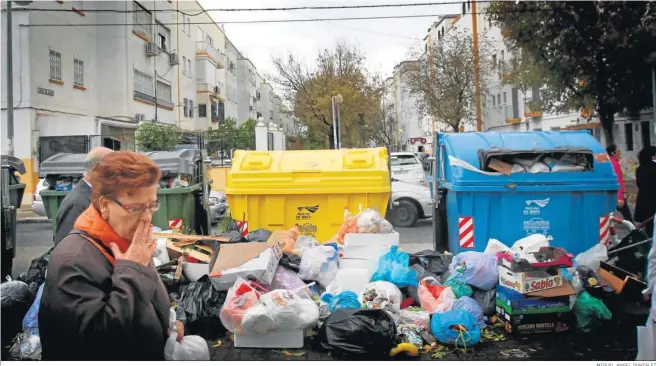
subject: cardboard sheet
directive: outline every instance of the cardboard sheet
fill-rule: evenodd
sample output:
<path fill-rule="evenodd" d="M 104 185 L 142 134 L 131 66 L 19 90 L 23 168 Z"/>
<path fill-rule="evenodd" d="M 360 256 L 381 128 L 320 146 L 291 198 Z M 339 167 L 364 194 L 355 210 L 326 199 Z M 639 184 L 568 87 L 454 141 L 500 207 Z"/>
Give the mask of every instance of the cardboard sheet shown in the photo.
<path fill-rule="evenodd" d="M 217 259 L 211 271 L 212 274 L 218 274 L 225 270 L 239 267 L 257 257 L 266 250 L 276 245 L 262 242 L 250 242 L 248 243 L 242 243 L 222 244 Z"/>

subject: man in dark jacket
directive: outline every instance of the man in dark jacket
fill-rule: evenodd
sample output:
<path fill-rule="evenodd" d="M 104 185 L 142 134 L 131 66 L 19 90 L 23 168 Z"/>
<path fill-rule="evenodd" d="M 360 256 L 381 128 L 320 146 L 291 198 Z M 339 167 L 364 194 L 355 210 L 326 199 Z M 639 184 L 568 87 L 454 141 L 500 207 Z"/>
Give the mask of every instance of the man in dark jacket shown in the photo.
<path fill-rule="evenodd" d="M 72 230 L 74 224 L 77 219 L 89 206 L 91 202 L 91 187 L 88 181 L 88 175 L 105 156 L 114 151 L 104 147 L 99 147 L 91 150 L 88 154 L 85 163 L 85 169 L 82 181 L 80 181 L 64 199 L 61 204 L 56 219 L 57 226 L 54 239 L 55 246 L 61 242 Z"/>

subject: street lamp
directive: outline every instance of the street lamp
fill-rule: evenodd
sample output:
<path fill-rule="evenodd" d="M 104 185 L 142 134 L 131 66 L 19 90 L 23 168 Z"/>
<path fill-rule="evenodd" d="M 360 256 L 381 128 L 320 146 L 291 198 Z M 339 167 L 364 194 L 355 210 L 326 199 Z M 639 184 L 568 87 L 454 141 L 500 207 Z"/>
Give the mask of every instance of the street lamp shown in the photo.
<path fill-rule="evenodd" d="M 12 32 L 13 28 L 12 23 L 12 1 L 7 1 L 7 12 L 6 27 L 7 41 L 6 43 L 7 47 L 6 51 L 7 63 L 7 75 L 6 73 L 7 86 L 7 136 L 9 140 L 8 145 L 8 155 L 13 156 L 14 154 L 14 139 L 13 90 L 13 55 Z M 14 1 L 17 5 L 24 6 L 29 5 L 33 1 Z"/>
<path fill-rule="evenodd" d="M 343 95 L 339 94 L 331 98 L 332 109 L 333 129 L 334 149 L 341 149 L 341 112 L 340 107 L 343 102 Z"/>

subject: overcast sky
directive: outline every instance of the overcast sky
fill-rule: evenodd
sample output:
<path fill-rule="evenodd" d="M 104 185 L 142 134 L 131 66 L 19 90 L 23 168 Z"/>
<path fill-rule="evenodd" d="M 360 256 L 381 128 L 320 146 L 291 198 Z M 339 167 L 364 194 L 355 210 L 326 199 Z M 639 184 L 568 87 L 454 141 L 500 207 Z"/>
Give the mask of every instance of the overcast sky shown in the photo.
<path fill-rule="evenodd" d="M 405 59 L 410 48 L 422 46 L 428 27 L 438 18 L 426 17 L 422 18 L 316 22 L 252 24 L 225 24 L 226 35 L 240 51 L 254 63 L 260 74 L 264 77 L 275 72 L 271 62 L 272 56 L 283 56 L 290 53 L 300 57 L 311 65 L 319 50 L 333 47 L 338 40 L 345 40 L 358 46 L 366 54 L 368 70 L 388 76 L 391 75 L 394 65 Z M 212 16 L 217 23 L 250 20 L 327 18 L 387 16 L 424 14 L 448 14 L 457 13 L 460 7 L 459 3 L 455 5 L 441 5 L 398 8 L 278 11 L 226 12 L 211 12 Z M 227 0 L 198 0 L 205 9 L 224 8 L 264 8 L 319 5 L 347 5 L 390 4 L 428 2 L 429 0 Z"/>

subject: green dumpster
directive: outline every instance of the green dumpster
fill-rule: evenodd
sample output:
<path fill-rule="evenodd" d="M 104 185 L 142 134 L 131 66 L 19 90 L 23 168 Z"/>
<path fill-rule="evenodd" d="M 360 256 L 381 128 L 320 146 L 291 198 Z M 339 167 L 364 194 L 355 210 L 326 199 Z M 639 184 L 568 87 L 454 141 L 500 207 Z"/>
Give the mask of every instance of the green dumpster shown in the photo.
<path fill-rule="evenodd" d="M 14 156 L 1 155 L 1 172 L 2 177 L 1 192 L 0 196 L 2 201 L 0 207 L 1 217 L 0 221 L 2 232 L 2 244 L 0 249 L 1 269 L 1 275 L 3 280 L 12 274 L 13 262 L 16 252 L 16 209 L 21 206 L 22 199 L 26 185 L 20 183 L 20 179 L 15 173 L 26 174 L 24 165 L 22 161 Z"/>
<path fill-rule="evenodd" d="M 46 180 L 48 189 L 43 190 L 39 192 L 42 199 L 47 216 L 51 221 L 53 232 L 56 232 L 56 219 L 60 205 L 69 191 L 56 190 L 57 181 L 62 178 L 69 178 L 74 180 L 74 182 L 79 182 L 84 174 L 86 154 L 81 154 L 59 153 L 47 159 L 40 164 L 40 177 Z"/>
<path fill-rule="evenodd" d="M 7 155 L 2 155 L 2 166 L 9 169 L 9 176 L 8 183 L 10 202 L 16 209 L 20 207 L 22 202 L 26 185 L 20 182 L 20 177 L 15 174 L 17 172 L 20 174 L 25 174 L 26 172 L 23 162 L 19 159 L 15 157 Z"/>
<path fill-rule="evenodd" d="M 203 196 L 208 193 L 204 187 L 206 180 L 204 167 L 203 152 L 199 150 L 181 150 L 177 151 L 162 151 L 145 153 L 161 168 L 162 178 L 158 194 L 158 198 L 160 202 L 160 207 L 153 217 L 153 225 L 163 230 L 172 229 L 181 229 L 187 232 L 194 232 L 198 234 L 207 234 L 209 230 L 209 223 L 207 210 L 204 204 Z M 188 178 L 189 185 L 185 187 L 176 187 L 168 188 L 178 175 L 182 175 Z"/>

